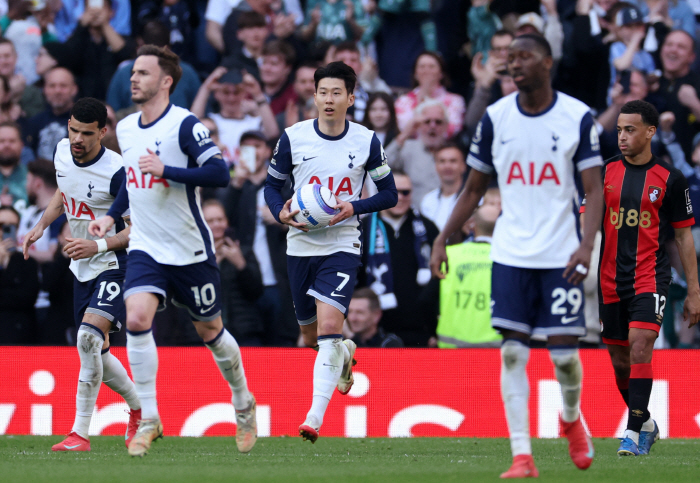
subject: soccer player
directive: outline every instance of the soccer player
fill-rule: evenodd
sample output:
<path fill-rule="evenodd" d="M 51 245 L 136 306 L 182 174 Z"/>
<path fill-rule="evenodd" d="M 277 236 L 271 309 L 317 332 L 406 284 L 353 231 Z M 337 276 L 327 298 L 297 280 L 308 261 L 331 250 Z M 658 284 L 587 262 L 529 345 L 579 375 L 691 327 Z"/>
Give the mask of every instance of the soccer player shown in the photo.
<path fill-rule="evenodd" d="M 172 290 L 174 304 L 187 309 L 198 333 L 210 350 L 223 376 L 231 388 L 237 423 L 236 443 L 240 452 L 250 452 L 256 440 L 255 399 L 248 389 L 238 344 L 222 323 L 220 277 L 214 254 L 213 237 L 203 218 L 197 186 L 226 187 L 230 177 L 219 150 L 212 141 L 205 126 L 187 110 L 170 104 L 169 98 L 182 74 L 178 57 L 167 48 L 145 45 L 138 50 L 131 79 L 132 101 L 140 106 L 140 111 L 125 118 L 117 125 L 117 136 L 126 167 L 126 180 L 107 215 L 91 223 L 90 230 L 93 235 L 103 235 L 129 206 L 132 221 L 129 260 L 124 287 L 127 316 L 127 350 L 137 392 L 142 405 L 142 418 L 137 432 L 129 446 L 129 455 L 142 456 L 147 453 L 153 440 L 162 436 L 163 430 L 156 402 L 156 380 L 158 356 L 152 332 L 153 318 L 157 310 L 165 305 L 167 291 Z"/>
<path fill-rule="evenodd" d="M 141 417 L 141 408 L 134 385 L 120 361 L 109 352 L 109 333 L 120 330 L 126 314 L 122 293 L 126 266 L 129 231 L 122 218 L 105 234 L 108 238 L 96 239 L 87 233 L 90 221 L 107 213 L 125 177 L 124 165 L 120 155 L 103 147 L 101 142 L 106 133 L 107 110 L 104 104 L 93 98 L 82 98 L 72 107 L 68 124 L 68 139 L 61 140 L 55 148 L 54 157 L 58 188 L 37 225 L 27 233 L 22 247 L 25 259 L 29 257 L 29 247 L 42 237 L 45 229 L 65 211 L 72 235 L 64 249 L 71 260 L 70 268 L 74 275 L 74 306 L 75 322 L 78 327 L 77 346 L 81 364 L 76 401 L 76 414 L 72 430 L 64 441 L 51 447 L 53 451 L 91 451 L 88 430 L 102 381 L 122 396 L 130 407 L 130 414 L 126 436 L 127 447 L 135 434 Z"/>
<path fill-rule="evenodd" d="M 286 129 L 279 140 L 269 167 L 265 190 L 265 199 L 273 215 L 279 222 L 290 225 L 288 236 L 288 270 L 295 310 L 305 345 L 318 348 L 313 374 L 313 395 L 312 406 L 299 430 L 304 440 L 316 441 L 335 386 L 343 394 L 348 394 L 353 383 L 352 368 L 356 345 L 350 340 L 342 340 L 342 328 L 355 285 L 361 250 L 359 223 L 359 214 L 381 211 L 397 205 L 398 196 L 392 175 L 380 142 L 373 132 L 358 124 L 347 122 L 346 115 L 348 108 L 353 105 L 356 75 L 352 68 L 341 62 L 334 62 L 316 70 L 314 102 L 319 112 L 319 118 L 300 122 Z M 338 212 L 325 229 L 309 231 L 293 219 L 299 211 L 290 212 L 291 198 L 285 202 L 280 191 L 291 175 L 294 190 L 310 183 L 317 183 L 328 187 L 336 195 Z M 365 173 L 370 174 L 379 192 L 368 199 L 360 200 Z"/>
<path fill-rule="evenodd" d="M 488 107 L 474 135 L 467 162 L 473 168 L 452 215 L 434 244 L 431 265 L 434 274 L 442 279 L 441 266 L 448 270 L 445 243 L 448 237 L 462 227 L 486 192 L 491 175 L 497 174 L 502 202 L 502 213 L 495 226 L 492 242 L 492 326 L 503 333 L 501 389 L 510 436 L 513 464 L 501 478 L 533 477 L 538 475 L 531 452 L 528 407 L 529 389 L 526 368 L 529 357 L 529 340 L 532 333 L 546 336 L 551 359 L 562 391 L 563 409 L 561 424 L 569 443 L 569 455 L 578 468 L 587 469 L 592 462 L 594 450 L 582 424 L 579 411 L 582 373 L 577 338 L 585 335 L 582 283 L 588 269 L 595 236 L 602 214 L 601 158 L 596 128 L 586 105 L 551 88 L 550 70 L 553 62 L 550 45 L 542 37 L 526 34 L 515 39 L 510 45 L 507 64 L 518 90 Z M 577 234 L 575 210 L 578 198 L 575 180 L 577 170 L 588 198 L 589 212 L 580 242 Z"/>
<path fill-rule="evenodd" d="M 688 292 L 683 311 L 690 328 L 700 320 L 700 290 L 695 249 L 691 229 L 694 219 L 687 181 L 680 171 L 654 156 L 651 151 L 651 142 L 659 123 L 659 115 L 653 105 L 637 100 L 623 104 L 617 123 L 618 145 L 622 154 L 606 162 L 603 172 L 605 189 L 599 271 L 599 308 L 603 342 L 607 345 L 619 390 L 629 410 L 627 427 L 618 450 L 617 455 L 647 455 L 659 435 L 659 430 L 648 409 L 653 380 L 652 363 L 653 346 L 660 330 L 671 278 L 671 270 L 665 244 L 672 226 L 687 282 Z"/>

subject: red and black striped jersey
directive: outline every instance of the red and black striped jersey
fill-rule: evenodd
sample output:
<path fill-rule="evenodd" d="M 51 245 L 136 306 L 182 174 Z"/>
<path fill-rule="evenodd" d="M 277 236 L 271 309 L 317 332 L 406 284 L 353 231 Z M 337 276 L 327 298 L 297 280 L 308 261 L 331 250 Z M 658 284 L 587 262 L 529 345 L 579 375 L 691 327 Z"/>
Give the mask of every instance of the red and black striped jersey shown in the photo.
<path fill-rule="evenodd" d="M 650 162 L 642 166 L 629 164 L 621 155 L 606 162 L 603 170 L 604 182 L 604 210 L 599 269 L 599 300 L 606 304 L 613 303 L 643 293 L 666 293 L 671 279 L 670 263 L 664 245 L 669 232 L 669 225 L 675 229 L 694 225 L 694 219 L 687 181 L 680 171 L 654 156 Z"/>

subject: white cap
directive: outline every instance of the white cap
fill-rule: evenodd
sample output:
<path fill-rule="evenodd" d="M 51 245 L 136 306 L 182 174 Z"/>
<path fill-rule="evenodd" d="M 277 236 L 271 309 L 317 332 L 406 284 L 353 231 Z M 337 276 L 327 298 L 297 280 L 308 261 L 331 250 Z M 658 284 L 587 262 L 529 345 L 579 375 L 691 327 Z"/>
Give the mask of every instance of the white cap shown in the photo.
<path fill-rule="evenodd" d="M 532 25 L 538 32 L 543 33 L 544 29 L 545 22 L 541 16 L 533 12 L 529 12 L 520 16 L 517 21 L 516 28 L 519 28 L 525 25 Z"/>

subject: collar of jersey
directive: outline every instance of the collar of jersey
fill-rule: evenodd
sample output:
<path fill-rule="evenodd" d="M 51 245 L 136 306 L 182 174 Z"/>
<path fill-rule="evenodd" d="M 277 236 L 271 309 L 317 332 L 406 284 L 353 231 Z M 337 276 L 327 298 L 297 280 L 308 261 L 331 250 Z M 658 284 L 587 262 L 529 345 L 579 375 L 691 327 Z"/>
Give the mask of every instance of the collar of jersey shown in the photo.
<path fill-rule="evenodd" d="M 157 119 L 146 125 L 142 124 L 141 120 L 141 116 L 139 116 L 138 123 L 139 128 L 144 129 L 150 128 L 163 118 L 169 111 L 172 106 L 171 102 L 164 111 Z"/>
<path fill-rule="evenodd" d="M 624 155 L 621 156 L 621 159 L 624 166 L 629 169 L 633 169 L 645 171 L 650 169 L 652 167 L 657 164 L 657 157 L 652 154 L 651 160 L 647 163 L 643 165 L 636 165 L 629 163 L 626 159 Z"/>
<path fill-rule="evenodd" d="M 315 131 L 322 139 L 332 141 L 336 141 L 342 139 L 347 133 L 349 129 L 349 121 L 345 119 L 345 129 L 340 135 L 336 136 L 329 136 L 321 132 L 318 125 L 318 119 L 314 119 L 313 124 Z"/>
<path fill-rule="evenodd" d="M 556 89 L 553 92 L 553 98 L 551 104 L 547 108 L 542 111 L 538 113 L 532 114 L 524 111 L 521 107 L 519 100 L 520 95 L 519 92 L 516 96 L 516 105 L 518 109 L 521 114 L 527 117 L 538 117 L 544 115 L 552 109 L 556 103 L 558 98 Z"/>
<path fill-rule="evenodd" d="M 77 167 L 81 168 L 85 168 L 93 165 L 99 161 L 105 152 L 106 147 L 102 146 L 98 154 L 90 161 L 83 163 L 78 162 L 73 156 L 72 158 L 74 163 Z"/>

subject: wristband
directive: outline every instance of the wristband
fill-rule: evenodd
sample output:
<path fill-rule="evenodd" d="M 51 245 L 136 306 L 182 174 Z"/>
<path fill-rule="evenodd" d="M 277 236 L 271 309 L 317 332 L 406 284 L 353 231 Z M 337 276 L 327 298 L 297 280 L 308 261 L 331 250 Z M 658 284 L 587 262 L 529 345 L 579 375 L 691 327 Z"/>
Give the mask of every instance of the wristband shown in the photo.
<path fill-rule="evenodd" d="M 102 253 L 107 251 L 108 250 L 107 241 L 104 239 L 100 239 L 96 240 L 98 253 Z"/>

